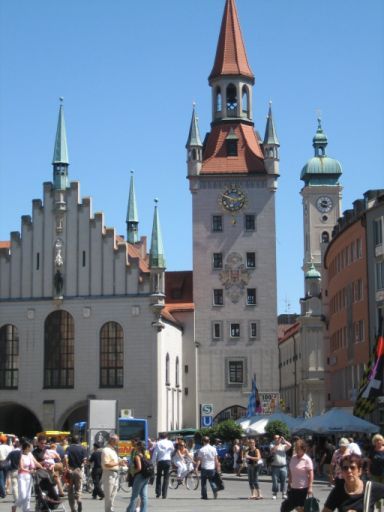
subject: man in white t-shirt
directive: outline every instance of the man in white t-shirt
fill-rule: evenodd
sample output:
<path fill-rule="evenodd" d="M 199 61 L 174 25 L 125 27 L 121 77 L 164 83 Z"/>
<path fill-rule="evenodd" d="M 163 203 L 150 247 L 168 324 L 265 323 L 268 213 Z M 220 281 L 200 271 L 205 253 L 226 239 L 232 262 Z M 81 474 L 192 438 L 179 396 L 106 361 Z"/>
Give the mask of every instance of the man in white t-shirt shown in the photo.
<path fill-rule="evenodd" d="M 163 499 L 166 499 L 169 482 L 169 473 L 171 466 L 171 458 L 175 449 L 174 444 L 168 438 L 168 434 L 165 432 L 159 434 L 159 440 L 156 444 L 152 454 L 152 462 L 156 467 L 157 471 L 155 489 L 156 499 L 161 495 Z M 163 482 L 161 482 L 162 476 L 163 478 Z"/>
<path fill-rule="evenodd" d="M 102 484 L 103 484 L 105 503 L 104 501 L 105 512 L 113 512 L 114 502 L 118 490 L 119 470 L 120 466 L 124 466 L 125 462 L 119 458 L 117 451 L 118 448 L 119 438 L 116 434 L 111 434 L 109 437 L 108 443 L 102 450 L 101 458 L 102 474 Z"/>
<path fill-rule="evenodd" d="M 213 480 L 215 473 L 220 471 L 220 464 L 218 458 L 217 452 L 215 447 L 210 445 L 209 437 L 206 436 L 202 438 L 203 446 L 198 452 L 197 459 L 198 461 L 197 466 L 197 470 L 200 466 L 201 470 L 201 499 L 208 499 L 207 492 L 207 480 L 209 480 L 212 491 L 215 499 L 217 498 L 218 491 L 215 483 Z"/>

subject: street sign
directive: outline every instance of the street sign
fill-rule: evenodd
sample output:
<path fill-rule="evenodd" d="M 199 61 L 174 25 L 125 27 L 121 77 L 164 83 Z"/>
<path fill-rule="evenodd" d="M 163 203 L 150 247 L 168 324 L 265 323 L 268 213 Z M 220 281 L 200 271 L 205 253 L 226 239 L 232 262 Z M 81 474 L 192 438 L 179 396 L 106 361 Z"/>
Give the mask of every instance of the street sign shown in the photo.
<path fill-rule="evenodd" d="M 213 423 L 213 416 L 201 416 L 201 428 L 204 428 L 211 427 Z"/>
<path fill-rule="evenodd" d="M 213 414 L 213 410 L 214 408 L 213 404 L 201 404 L 201 416 L 209 416 Z"/>

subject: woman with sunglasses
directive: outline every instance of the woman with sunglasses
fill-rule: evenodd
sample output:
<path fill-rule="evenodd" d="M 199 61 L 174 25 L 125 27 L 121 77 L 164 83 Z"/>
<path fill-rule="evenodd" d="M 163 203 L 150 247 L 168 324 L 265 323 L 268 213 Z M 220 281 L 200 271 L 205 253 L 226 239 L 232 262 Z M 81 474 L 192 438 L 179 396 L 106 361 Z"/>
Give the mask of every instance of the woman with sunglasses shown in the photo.
<path fill-rule="evenodd" d="M 330 512 L 336 509 L 340 512 L 363 512 L 364 492 L 366 483 L 362 481 L 361 477 L 362 473 L 363 461 L 362 457 L 355 454 L 347 455 L 342 461 L 341 466 L 342 475 L 344 480 L 344 485 L 339 485 L 333 488 L 326 501 L 322 512 Z M 372 482 L 371 493 L 369 507 L 369 512 L 374 512 L 375 503 L 384 497 L 384 485 L 376 482 Z"/>

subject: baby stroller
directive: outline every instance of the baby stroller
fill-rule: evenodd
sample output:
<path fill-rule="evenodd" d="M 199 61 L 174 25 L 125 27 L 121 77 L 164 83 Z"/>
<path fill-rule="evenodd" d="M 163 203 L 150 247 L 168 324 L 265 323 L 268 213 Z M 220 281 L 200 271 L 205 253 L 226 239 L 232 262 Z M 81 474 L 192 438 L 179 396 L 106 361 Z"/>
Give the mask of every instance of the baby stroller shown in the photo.
<path fill-rule="evenodd" d="M 38 469 L 34 475 L 35 504 L 35 512 L 67 512 L 64 506 L 61 502 L 57 493 L 54 482 L 49 472 L 43 469 Z"/>

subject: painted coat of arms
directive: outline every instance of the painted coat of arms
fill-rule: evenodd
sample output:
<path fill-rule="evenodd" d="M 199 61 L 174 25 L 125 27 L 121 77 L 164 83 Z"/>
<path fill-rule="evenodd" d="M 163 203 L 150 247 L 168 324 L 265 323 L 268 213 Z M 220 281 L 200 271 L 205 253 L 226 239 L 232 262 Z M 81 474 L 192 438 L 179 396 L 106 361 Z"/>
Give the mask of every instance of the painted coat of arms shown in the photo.
<path fill-rule="evenodd" d="M 233 252 L 228 255 L 223 271 L 219 273 L 219 278 L 223 286 L 227 292 L 232 302 L 237 303 L 243 293 L 246 286 L 249 282 L 250 278 L 250 271 L 247 270 L 242 257 L 239 253 Z"/>

